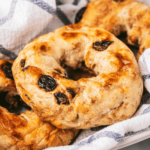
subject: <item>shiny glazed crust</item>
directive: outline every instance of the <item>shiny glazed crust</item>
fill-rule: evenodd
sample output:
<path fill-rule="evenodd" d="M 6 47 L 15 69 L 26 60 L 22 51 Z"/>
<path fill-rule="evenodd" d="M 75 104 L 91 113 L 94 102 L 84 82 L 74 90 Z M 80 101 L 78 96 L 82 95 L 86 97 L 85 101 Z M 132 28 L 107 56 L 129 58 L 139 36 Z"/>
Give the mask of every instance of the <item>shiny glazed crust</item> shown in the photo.
<path fill-rule="evenodd" d="M 103 28 L 117 36 L 122 32 L 126 32 L 127 34 L 127 40 L 129 44 L 137 46 L 140 46 L 137 56 L 138 60 L 140 56 L 144 51 L 144 50 L 150 47 L 150 7 L 146 4 L 139 2 L 135 0 L 96 0 L 89 3 L 81 21 L 79 23 L 80 25 L 94 27 L 99 27 Z"/>
<path fill-rule="evenodd" d="M 41 150 L 45 148 L 50 147 L 61 146 L 70 144 L 73 139 L 76 135 L 78 131 L 79 130 L 71 129 L 59 129 L 55 127 L 50 123 L 43 122 L 36 114 L 34 111 L 27 111 L 17 116 L 12 113 L 8 112 L 7 109 L 4 108 L 0 106 L 0 150 Z M 14 61 L 10 60 L 0 60 L 0 92 L 8 91 L 8 93 L 14 96 L 18 95 L 17 91 L 16 90 L 15 85 L 13 80 L 6 77 L 5 74 L 1 68 L 2 64 L 4 64 L 8 62 L 12 63 Z M 3 100 L 1 97 L 1 101 Z"/>
<path fill-rule="evenodd" d="M 113 35 L 105 30 L 98 28 L 81 27 L 77 25 L 69 25 L 56 30 L 53 32 L 40 37 L 27 44 L 23 50 L 20 53 L 13 65 L 13 73 L 18 91 L 22 98 L 38 115 L 42 119 L 51 123 L 60 128 L 72 128 L 85 129 L 102 125 L 107 125 L 130 118 L 135 112 L 140 102 L 143 90 L 143 83 L 137 63 L 133 54 L 125 44 L 124 44 Z M 75 69 L 78 68 L 83 68 L 83 61 L 87 68 L 95 73 L 96 77 L 86 78 L 82 78 L 76 81 L 65 78 L 65 71 L 61 64 L 64 64 Z M 42 75 L 49 76 L 55 80 L 56 84 L 53 90 L 47 92 L 44 88 L 40 88 L 38 83 Z M 59 92 L 66 96 L 69 104 L 59 104 L 55 94 Z M 25 65 L 21 68 L 21 61 L 25 60 Z M 69 88 L 74 92 L 75 96 L 68 91 Z M 103 46 L 97 46 L 103 43 Z M 28 95 L 28 99 L 25 95 Z"/>

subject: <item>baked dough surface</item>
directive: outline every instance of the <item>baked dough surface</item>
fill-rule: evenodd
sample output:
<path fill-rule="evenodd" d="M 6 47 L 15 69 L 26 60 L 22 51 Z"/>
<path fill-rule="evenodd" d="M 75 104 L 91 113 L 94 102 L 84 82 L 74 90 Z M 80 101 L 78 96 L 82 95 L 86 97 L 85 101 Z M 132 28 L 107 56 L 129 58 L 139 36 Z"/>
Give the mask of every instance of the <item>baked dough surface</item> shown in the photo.
<path fill-rule="evenodd" d="M 130 118 L 135 112 L 140 102 L 143 90 L 143 81 L 134 55 L 127 46 L 120 41 L 112 34 L 102 29 L 98 28 L 81 27 L 78 25 L 68 25 L 48 34 L 43 35 L 29 43 L 25 47 L 20 53 L 13 65 L 13 73 L 17 88 L 18 91 L 22 98 L 38 115 L 42 120 L 51 122 L 59 128 L 67 128 L 86 129 L 102 125 L 108 125 Z M 76 81 L 66 78 L 65 75 L 64 65 L 68 66 L 75 69 L 78 68 L 82 69 L 85 68 L 95 73 L 95 76 L 90 78 L 82 78 Z M 21 62 L 26 62 L 22 66 Z"/>
<path fill-rule="evenodd" d="M 150 47 L 150 8 L 148 5 L 138 1 L 134 0 L 96 0 L 89 3 L 88 2 L 87 8 L 79 24 L 84 26 L 97 27 L 101 27 L 117 36 L 122 32 L 126 32 L 127 34 L 127 40 L 128 44 L 134 45 L 136 46 L 140 46 L 139 49 L 137 56 L 138 60 L 141 54 L 142 54 L 144 50 Z"/>
<path fill-rule="evenodd" d="M 24 112 L 19 115 L 15 115 L 14 113 L 10 113 L 7 109 L 1 106 L 0 107 L 0 150 L 41 150 L 45 148 L 50 147 L 61 146 L 70 144 L 76 135 L 78 131 L 79 130 L 73 129 L 59 129 L 55 127 L 50 123 L 43 122 L 36 114 L 33 110 L 27 111 Z M 11 105 L 17 105 L 17 101 L 15 101 L 15 96 L 19 96 L 16 90 L 15 84 L 13 80 L 9 78 L 8 72 L 10 72 L 9 73 L 11 77 L 11 72 L 10 67 L 13 62 L 13 60 L 0 60 L 0 93 L 4 92 L 8 92 L 9 98 L 7 102 Z M 1 96 L 0 103 L 5 100 Z M 6 64 L 5 67 L 6 68 L 2 70 L 4 64 Z M 8 74 L 7 75 L 8 77 L 6 77 L 5 73 Z M 7 68 L 7 73 L 5 72 Z"/>

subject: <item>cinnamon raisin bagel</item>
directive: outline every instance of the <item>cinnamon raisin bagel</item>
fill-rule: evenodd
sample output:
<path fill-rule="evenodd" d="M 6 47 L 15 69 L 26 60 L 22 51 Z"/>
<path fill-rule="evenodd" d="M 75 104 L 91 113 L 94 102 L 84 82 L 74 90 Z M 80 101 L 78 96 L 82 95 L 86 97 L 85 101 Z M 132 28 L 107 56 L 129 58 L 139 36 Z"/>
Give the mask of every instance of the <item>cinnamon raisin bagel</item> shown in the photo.
<path fill-rule="evenodd" d="M 87 6 L 86 10 L 79 24 L 85 26 L 95 27 L 99 27 L 103 28 L 117 36 L 122 32 L 126 32 L 127 34 L 127 42 L 132 45 L 139 46 L 139 50 L 137 55 L 137 59 L 139 59 L 140 55 L 142 54 L 144 50 L 150 47 L 150 18 L 150 8 L 148 5 L 135 0 L 97 0 L 90 2 Z"/>
<path fill-rule="evenodd" d="M 23 105 L 27 108 L 29 108 L 21 101 L 19 96 L 16 90 L 11 71 L 12 62 L 14 62 L 11 60 L 0 60 L 0 98 L 1 96 L 0 105 L 0 150 L 41 150 L 45 148 L 50 147 L 66 145 L 70 143 L 77 133 L 77 130 L 73 129 L 59 129 L 53 126 L 52 124 L 44 122 L 39 118 L 33 110 L 29 110 L 24 112 L 24 113 L 19 114 L 15 112 Z"/>
<path fill-rule="evenodd" d="M 60 128 L 71 128 L 86 129 L 97 126 L 103 125 L 107 125 L 130 118 L 135 112 L 140 102 L 143 89 L 143 82 L 141 76 L 135 57 L 128 47 L 119 40 L 112 34 L 100 28 L 95 28 L 81 27 L 77 25 L 68 25 L 48 34 L 43 35 L 29 43 L 25 47 L 19 54 L 19 55 L 14 62 L 12 68 L 14 77 L 18 91 L 22 98 L 38 115 L 42 120 L 50 122 Z M 81 69 L 85 68 L 94 74 L 96 74 L 89 78 L 83 78 L 76 80 L 69 79 L 65 75 L 64 65 L 76 69 Z"/>

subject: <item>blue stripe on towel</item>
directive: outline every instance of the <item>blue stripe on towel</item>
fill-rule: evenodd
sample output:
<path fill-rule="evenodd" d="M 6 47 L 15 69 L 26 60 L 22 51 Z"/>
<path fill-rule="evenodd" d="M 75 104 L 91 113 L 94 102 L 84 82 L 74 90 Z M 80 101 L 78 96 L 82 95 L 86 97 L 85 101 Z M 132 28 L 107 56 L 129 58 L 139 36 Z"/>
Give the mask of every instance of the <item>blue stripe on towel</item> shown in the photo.
<path fill-rule="evenodd" d="M 125 133 L 125 136 L 123 137 L 131 136 L 137 134 L 139 134 L 150 129 L 150 126 L 147 126 L 149 127 L 136 131 L 132 131 Z"/>
<path fill-rule="evenodd" d="M 63 4 L 60 0 L 56 0 L 56 5 L 62 5 Z"/>
<path fill-rule="evenodd" d="M 73 5 L 77 5 L 79 1 L 80 0 L 74 0 Z"/>
<path fill-rule="evenodd" d="M 65 14 L 61 9 L 57 7 L 56 12 L 55 13 L 60 20 L 66 25 L 71 24 L 71 22 Z"/>
<path fill-rule="evenodd" d="M 65 25 L 71 24 L 71 22 L 65 14 L 60 8 L 57 8 L 56 10 L 48 4 L 42 0 L 26 0 L 38 6 L 44 10 L 51 14 L 56 14 L 57 16 L 64 24 Z"/>
<path fill-rule="evenodd" d="M 51 14 L 54 14 L 55 13 L 55 9 L 51 6 L 42 0 L 26 0 L 36 5 L 46 11 Z"/>
<path fill-rule="evenodd" d="M 0 53 L 1 53 L 7 56 L 11 59 L 16 59 L 17 55 L 14 53 L 6 49 L 1 45 L 0 46 Z"/>
<path fill-rule="evenodd" d="M 142 57 L 144 65 L 148 71 L 148 69 L 147 64 L 144 56 L 144 52 L 142 56 Z"/>
<path fill-rule="evenodd" d="M 121 134 L 110 131 L 105 131 L 103 132 L 102 132 L 98 134 L 96 134 L 97 139 L 102 137 L 106 137 L 113 138 L 116 142 L 120 142 L 123 137 Z"/>
<path fill-rule="evenodd" d="M 148 75 L 144 75 L 142 76 L 144 81 L 147 79 L 150 79 L 150 74 L 146 74 Z"/>
<path fill-rule="evenodd" d="M 13 17 L 16 5 L 17 1 L 18 0 L 12 0 L 9 11 L 6 17 L 1 18 L 0 21 L 0 25 L 2 25 Z"/>
<path fill-rule="evenodd" d="M 116 142 L 120 142 L 122 140 L 123 136 L 121 134 L 110 131 L 106 131 L 102 132 L 98 133 L 98 132 L 95 134 L 91 136 L 85 140 L 82 141 L 76 144 L 75 143 L 75 148 L 71 149 L 74 150 L 79 150 L 77 149 L 81 148 L 81 146 L 83 146 L 93 142 L 94 141 L 100 138 L 101 138 L 105 137 L 114 139 Z"/>
<path fill-rule="evenodd" d="M 143 113 L 141 115 L 145 114 L 150 112 L 150 106 L 149 106 L 145 109 L 144 109 Z"/>

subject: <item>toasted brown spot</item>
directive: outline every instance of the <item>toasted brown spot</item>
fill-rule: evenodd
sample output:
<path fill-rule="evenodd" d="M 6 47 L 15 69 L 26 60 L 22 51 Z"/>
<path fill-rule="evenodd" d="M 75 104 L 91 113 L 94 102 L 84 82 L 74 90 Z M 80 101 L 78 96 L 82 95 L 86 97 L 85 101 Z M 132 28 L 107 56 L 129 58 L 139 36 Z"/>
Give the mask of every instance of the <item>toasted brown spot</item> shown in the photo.
<path fill-rule="evenodd" d="M 103 33 L 102 31 L 98 30 L 96 30 L 95 33 L 96 36 L 100 37 Z"/>
<path fill-rule="evenodd" d="M 101 37 L 101 40 L 104 41 L 112 41 L 111 36 L 106 32 L 99 30 L 95 30 L 95 34 L 97 37 Z"/>
<path fill-rule="evenodd" d="M 13 135 L 15 137 L 18 139 L 22 140 L 22 138 L 20 134 L 16 132 L 14 132 Z"/>
<path fill-rule="evenodd" d="M 3 124 L 7 129 L 8 127 L 8 131 L 14 131 L 9 133 L 13 136 L 15 136 L 20 139 L 21 139 L 21 135 L 14 130 L 17 130 L 19 128 L 26 127 L 27 125 L 27 123 L 25 119 L 23 118 L 21 118 L 13 114 L 9 114 L 9 120 L 7 114 L 8 113 L 3 112 L 0 108 L 0 115 L 2 122 L 3 120 Z"/>
<path fill-rule="evenodd" d="M 72 106 L 68 107 L 67 111 L 70 112 L 71 112 L 75 109 L 73 108 L 75 107 Z"/>
<path fill-rule="evenodd" d="M 116 117 L 116 112 L 113 112 L 112 115 L 115 119 Z"/>
<path fill-rule="evenodd" d="M 64 32 L 63 34 L 62 32 L 62 37 L 66 40 L 74 38 L 77 38 L 78 37 L 78 33 L 75 33 L 71 32 L 73 33 L 69 32 Z"/>
<path fill-rule="evenodd" d="M 109 124 L 112 124 L 113 120 L 111 119 L 113 118 L 107 117 L 106 118 Z"/>
<path fill-rule="evenodd" d="M 46 51 L 46 47 L 47 46 L 43 45 L 40 47 L 41 51 Z"/>
<path fill-rule="evenodd" d="M 120 59 L 128 61 L 131 61 L 131 59 L 128 54 L 124 53 L 125 54 L 117 53 L 116 52 L 115 56 Z"/>
<path fill-rule="evenodd" d="M 114 84 L 119 82 L 121 76 L 125 75 L 124 74 L 123 72 L 118 72 L 114 73 L 106 74 L 101 74 L 101 76 L 104 80 L 104 82 L 103 86 L 106 87 Z"/>
<path fill-rule="evenodd" d="M 34 51 L 39 52 L 41 54 L 46 52 L 52 48 L 49 47 L 49 43 L 47 42 L 39 42 L 37 41 L 32 47 Z"/>
<path fill-rule="evenodd" d="M 121 115 L 121 118 L 120 116 L 121 120 L 125 120 L 129 118 L 129 116 Z"/>
<path fill-rule="evenodd" d="M 63 77 L 58 73 L 56 72 L 52 72 L 52 77 L 56 79 L 59 79 Z"/>
<path fill-rule="evenodd" d="M 129 67 L 132 68 L 131 58 L 125 53 L 124 54 L 120 53 L 116 53 L 112 54 L 118 59 L 117 61 L 113 61 L 109 62 L 112 64 L 110 65 L 116 65 L 116 66 L 118 69 L 118 71 L 126 72 L 124 71 L 123 71 L 125 67 Z"/>
<path fill-rule="evenodd" d="M 123 58 L 123 56 L 119 53 L 115 53 L 115 56 L 120 60 L 124 59 Z"/>
<path fill-rule="evenodd" d="M 96 100 L 95 99 L 91 99 L 91 104 L 94 104 Z"/>
<path fill-rule="evenodd" d="M 119 58 L 115 61 L 110 61 L 110 63 L 112 66 L 116 66 L 117 69 L 118 67 L 118 71 L 122 68 L 124 68 L 122 67 L 126 64 L 123 63 L 123 61 L 120 56 L 116 57 Z"/>
<path fill-rule="evenodd" d="M 90 110 L 90 106 L 84 102 L 80 105 L 80 109 L 79 107 L 80 111 L 81 112 L 84 114 L 90 113 L 89 112 Z"/>
<path fill-rule="evenodd" d="M 81 26 L 77 24 L 70 24 L 72 25 L 67 25 L 66 28 L 70 28 L 74 29 L 74 30 L 82 28 L 81 27 Z"/>

